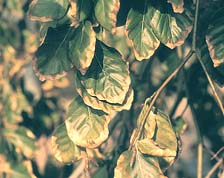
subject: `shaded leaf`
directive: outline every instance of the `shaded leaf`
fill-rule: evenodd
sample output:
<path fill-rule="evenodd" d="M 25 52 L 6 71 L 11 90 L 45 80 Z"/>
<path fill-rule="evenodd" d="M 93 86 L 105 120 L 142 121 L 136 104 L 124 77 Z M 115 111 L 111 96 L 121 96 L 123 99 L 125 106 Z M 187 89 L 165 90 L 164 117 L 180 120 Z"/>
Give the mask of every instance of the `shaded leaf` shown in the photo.
<path fill-rule="evenodd" d="M 132 178 L 166 178 L 162 173 L 162 172 L 159 166 L 157 158 L 141 154 L 139 151 L 136 151 L 136 155 L 135 156 L 133 165 L 131 167 L 131 160 L 133 156 L 133 152 L 131 151 L 124 151 L 120 156 L 117 162 L 117 164 L 115 170 L 115 174 L 114 178 L 125 178 L 123 177 Z"/>
<path fill-rule="evenodd" d="M 172 4 L 173 11 L 176 13 L 182 13 L 184 10 L 184 6 L 183 8 L 184 4 L 184 0 L 168 0 L 168 2 Z"/>
<path fill-rule="evenodd" d="M 70 57 L 72 62 L 76 67 L 82 74 L 85 74 L 92 61 L 94 55 L 96 39 L 96 36 L 91 24 L 89 21 L 87 21 L 82 23 L 75 29 L 75 30 L 70 42 L 69 43 L 69 51 Z"/>
<path fill-rule="evenodd" d="M 206 42 L 208 46 L 209 53 L 214 65 L 214 67 L 219 67 L 217 66 L 223 65 L 224 67 L 224 35 L 223 37 L 224 31 L 224 23 L 223 25 L 224 17 L 224 8 L 220 9 L 212 19 L 212 21 L 209 25 L 206 36 Z"/>
<path fill-rule="evenodd" d="M 101 168 L 98 169 L 100 170 L 96 170 L 98 171 L 93 175 L 93 178 L 108 178 L 108 172 L 106 166 L 105 166 Z"/>
<path fill-rule="evenodd" d="M 180 116 L 178 117 L 174 120 L 174 129 L 177 134 L 183 134 L 187 127 L 187 125 L 184 119 L 182 119 L 184 118 Z"/>
<path fill-rule="evenodd" d="M 121 54 L 113 48 L 107 46 L 98 41 L 93 62 L 85 76 L 79 76 L 83 85 L 88 93 L 92 96 L 96 96 L 100 100 L 104 100 L 110 103 L 115 103 L 122 104 L 124 101 L 127 93 L 130 87 L 131 80 L 130 78 L 128 66 L 122 59 Z"/>
<path fill-rule="evenodd" d="M 43 43 L 38 49 L 36 53 L 36 57 L 33 61 L 33 67 L 36 74 L 39 78 L 41 80 L 52 79 L 56 79 L 60 78 L 66 74 L 66 71 L 70 70 L 72 66 L 72 64 L 69 58 L 67 49 L 68 47 L 68 41 L 70 34 L 71 36 L 72 29 L 68 27 L 63 26 L 59 28 L 49 28 L 47 34 L 47 35 Z"/>
<path fill-rule="evenodd" d="M 112 30 L 112 28 L 116 27 L 117 18 L 117 14 L 119 10 L 120 6 L 120 1 L 118 0 L 98 0 L 96 1 L 95 10 L 95 14 L 96 18 L 101 25 L 106 29 L 108 30 Z"/>
<path fill-rule="evenodd" d="M 68 0 L 33 0 L 30 5 L 29 8 L 28 14 L 30 19 L 42 22 L 48 22 L 56 20 L 58 20 L 64 16 L 66 15 L 66 11 L 68 7 Z"/>
<path fill-rule="evenodd" d="M 35 141 L 35 137 L 33 133 L 28 129 L 24 127 L 20 126 L 20 127 L 15 130 L 16 129 L 9 128 L 5 128 L 3 129 L 3 133 L 9 143 L 12 143 L 16 148 L 17 154 L 23 153 L 26 157 L 30 158 L 33 156 L 35 149 L 36 151 Z"/>
<path fill-rule="evenodd" d="M 85 20 L 90 17 L 92 11 L 93 5 L 92 1 L 86 0 L 68 0 L 70 1 L 71 9 L 71 15 L 73 19 L 74 17 L 75 21 L 77 21 L 81 22 L 81 21 Z"/>
<path fill-rule="evenodd" d="M 82 85 L 80 81 L 76 75 L 76 81 L 75 79 L 76 85 L 76 89 L 78 93 L 83 99 L 85 103 L 86 104 L 91 107 L 95 109 L 102 110 L 107 113 L 113 113 L 116 111 L 129 110 L 132 104 L 133 98 L 134 93 L 132 88 L 129 88 L 129 90 L 126 95 L 126 98 L 125 98 L 123 103 L 121 104 L 119 104 L 109 103 L 103 100 L 99 100 L 97 97 L 89 95 L 88 93 Z"/>
<path fill-rule="evenodd" d="M 214 63 L 213 63 L 209 54 L 208 48 L 207 45 L 203 45 L 200 49 L 200 53 L 201 59 L 205 66 L 211 78 L 217 83 L 221 86 L 223 86 L 224 84 L 224 79 L 223 81 L 224 75 L 224 69 L 223 71 L 222 66 L 214 67 Z"/>
<path fill-rule="evenodd" d="M 78 160 L 82 158 L 81 153 L 81 149 L 73 143 L 71 139 L 69 138 L 65 124 L 61 124 L 63 125 L 58 126 L 54 132 L 53 137 L 52 135 L 51 141 L 53 153 L 56 159 L 61 162 L 66 163 L 70 163 Z"/>
<path fill-rule="evenodd" d="M 185 11 L 181 14 L 176 14 L 160 10 L 164 8 L 162 3 L 157 3 L 155 6 L 145 0 L 144 6 L 138 9 L 132 8 L 128 15 L 126 26 L 128 36 L 132 43 L 134 49 L 135 55 L 138 60 L 146 59 L 153 55 L 153 54 L 159 45 L 160 40 L 163 44 L 172 49 L 183 44 L 188 35 L 192 29 L 192 19 L 191 15 L 189 11 Z"/>
<path fill-rule="evenodd" d="M 69 107 L 67 118 L 65 122 L 67 130 L 68 135 L 73 142 L 77 145 L 84 147 L 90 148 L 94 148 L 98 146 L 108 138 L 109 131 L 108 128 L 108 124 L 110 120 L 109 116 L 105 113 L 102 111 L 93 109 L 85 104 L 80 97 L 76 97 L 72 102 Z"/>

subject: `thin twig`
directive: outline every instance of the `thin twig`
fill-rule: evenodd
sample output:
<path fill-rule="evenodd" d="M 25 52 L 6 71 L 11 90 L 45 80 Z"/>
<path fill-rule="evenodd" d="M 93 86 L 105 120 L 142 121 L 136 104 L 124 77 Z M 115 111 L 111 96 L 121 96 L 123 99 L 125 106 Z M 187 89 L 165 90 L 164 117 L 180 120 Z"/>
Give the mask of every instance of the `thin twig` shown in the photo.
<path fill-rule="evenodd" d="M 203 166 L 203 146 L 201 141 L 199 144 L 198 142 L 198 151 L 197 155 L 198 153 L 197 161 L 198 159 L 197 164 L 197 178 L 202 178 L 202 174 L 203 170 L 202 172 Z"/>
<path fill-rule="evenodd" d="M 192 49 L 195 53 L 196 49 L 196 45 L 197 33 L 198 15 L 199 17 L 198 13 L 199 15 L 199 0 L 196 0 L 195 14 L 194 23 L 193 30 L 192 45 Z"/>
<path fill-rule="evenodd" d="M 224 107 L 221 99 L 217 92 L 213 81 L 208 73 L 208 72 L 205 66 L 200 57 L 200 55 L 197 55 L 197 57 L 199 61 L 206 76 L 213 92 L 213 94 L 221 111 L 224 116 Z"/>
<path fill-rule="evenodd" d="M 212 167 L 208 173 L 205 178 L 210 178 L 215 171 L 220 167 L 223 162 L 222 158 L 221 160 L 220 158 L 217 163 L 216 161 L 216 164 Z"/>
<path fill-rule="evenodd" d="M 142 131 L 144 127 L 146 120 L 152 108 L 160 94 L 165 87 L 177 74 L 183 67 L 187 61 L 191 58 L 194 53 L 192 50 L 187 54 L 187 55 L 181 62 L 177 68 L 173 71 L 161 85 L 153 94 L 153 96 L 148 108 L 146 112 L 145 116 L 140 124 L 140 126 L 136 132 L 135 137 L 134 136 L 133 141 L 130 146 L 129 149 L 133 148 L 133 146 L 140 137 L 142 133 Z"/>

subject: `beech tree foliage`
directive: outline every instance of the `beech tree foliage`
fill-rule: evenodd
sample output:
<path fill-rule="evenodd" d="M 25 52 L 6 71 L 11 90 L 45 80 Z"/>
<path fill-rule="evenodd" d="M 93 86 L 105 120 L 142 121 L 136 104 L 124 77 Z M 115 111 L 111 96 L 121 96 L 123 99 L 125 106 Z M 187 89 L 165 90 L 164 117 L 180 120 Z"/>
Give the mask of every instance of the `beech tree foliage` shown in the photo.
<path fill-rule="evenodd" d="M 32 44 L 32 30 L 28 31 L 14 29 L 4 20 L 0 25 L 0 39 L 6 39 L 12 34 L 17 35 L 13 42 L 0 40 L 1 53 L 0 74 L 0 90 L 1 94 L 0 115 L 1 119 L 0 142 L 3 146 L 0 151 L 0 166 L 4 165 L 6 169 L 0 169 L 0 174 L 4 177 L 36 177 L 32 171 L 31 158 L 37 148 L 35 141 L 38 136 L 33 128 L 26 124 L 25 118 L 32 118 L 35 114 L 41 116 L 41 111 L 37 104 L 42 98 L 47 116 L 53 121 L 52 113 L 60 113 L 59 105 L 43 95 L 30 100 L 25 91 L 23 85 L 10 83 L 14 77 L 22 81 L 25 74 L 19 76 L 20 67 L 15 68 L 14 64 L 18 57 L 19 46 L 23 45 L 23 52 L 28 59 L 22 62 L 19 66 L 23 66 L 32 59 L 32 69 L 41 82 L 56 81 L 62 81 L 69 77 L 71 81 L 70 86 L 75 90 L 69 106 L 62 119 L 57 120 L 53 133 L 50 133 L 52 151 L 55 159 L 64 164 L 81 164 L 84 159 L 84 173 L 78 177 L 152 178 L 167 178 L 167 170 L 179 157 L 181 146 L 180 134 L 184 132 L 185 124 L 182 115 L 174 119 L 174 114 L 180 102 L 185 96 L 198 124 L 203 121 L 201 112 L 207 113 L 205 103 L 211 103 L 215 113 L 210 114 L 215 124 L 222 123 L 214 127 L 219 130 L 224 127 L 222 121 L 224 112 L 221 88 L 224 82 L 224 17 L 224 8 L 222 0 L 218 1 L 209 0 L 204 3 L 180 0 L 133 0 L 129 1 L 119 0 L 33 0 L 29 2 L 12 0 L 17 5 L 26 6 L 26 12 L 22 11 L 21 19 L 27 16 L 29 20 L 35 21 L 39 31 L 33 41 L 34 48 L 25 45 Z M 165 105 L 156 101 L 174 77 L 176 83 L 181 83 L 181 87 L 175 91 L 176 96 L 173 108 L 168 111 Z M 194 97 L 195 93 L 204 98 L 211 95 L 203 88 L 204 84 L 211 89 L 214 97 L 206 101 L 199 101 Z M 0 4 L 0 9 L 14 9 L 7 0 Z M 203 144 L 201 137 L 207 134 L 199 127 L 198 142 L 199 146 Z M 152 76 L 156 69 L 161 77 L 160 85 L 156 84 L 156 76 Z M 206 74 L 197 73 L 193 74 L 195 65 Z M 13 150 L 16 158 L 14 162 L 11 153 L 5 150 Z M 202 84 L 193 78 L 197 76 L 203 80 Z M 156 68 L 151 62 L 160 59 Z M 168 101 L 169 96 L 163 95 L 164 103 Z M 198 92 L 192 93 L 194 82 Z M 126 113 L 123 117 L 119 117 L 119 113 Z M 186 62 L 193 61 L 186 67 Z M 54 83 L 51 88 L 59 86 Z M 22 44 L 16 45 L 16 40 Z M 5 10 L 6 15 L 11 13 Z M 16 30 L 11 32 L 6 29 Z M 4 14 L 0 18 L 5 19 Z M 154 85 L 150 90 L 147 88 Z"/>

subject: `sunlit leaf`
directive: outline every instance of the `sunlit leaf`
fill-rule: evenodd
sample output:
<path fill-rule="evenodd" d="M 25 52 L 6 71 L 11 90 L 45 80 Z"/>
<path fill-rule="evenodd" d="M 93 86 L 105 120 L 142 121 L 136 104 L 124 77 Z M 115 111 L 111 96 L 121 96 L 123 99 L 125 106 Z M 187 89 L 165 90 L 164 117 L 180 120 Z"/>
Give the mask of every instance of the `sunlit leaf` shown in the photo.
<path fill-rule="evenodd" d="M 132 88 L 129 88 L 129 90 L 127 93 L 123 103 L 121 104 L 119 104 L 109 103 L 103 100 L 99 100 L 97 97 L 89 95 L 88 93 L 82 85 L 77 76 L 76 79 L 76 89 L 78 93 L 83 99 L 86 105 L 93 107 L 91 108 L 102 110 L 107 113 L 113 113 L 116 111 L 129 110 L 131 106 L 133 99 L 133 97 L 134 93 Z"/>
<path fill-rule="evenodd" d="M 173 11 L 176 13 L 182 13 L 184 10 L 184 6 L 183 8 L 184 4 L 184 0 L 168 0 L 168 2 L 172 4 Z"/>
<path fill-rule="evenodd" d="M 69 138 L 65 124 L 61 124 L 63 125 L 58 126 L 55 131 L 51 139 L 51 141 L 53 153 L 56 159 L 61 162 L 66 163 L 70 163 L 78 160 L 82 158 L 81 153 L 81 149 L 73 143 L 71 139 Z"/>
<path fill-rule="evenodd" d="M 126 26 L 128 36 L 132 43 L 134 49 L 135 55 L 138 60 L 146 59 L 153 55 L 153 54 L 158 47 L 160 41 L 165 45 L 171 49 L 176 47 L 182 45 L 190 32 L 192 28 L 192 19 L 191 15 L 188 11 L 184 11 L 184 13 L 180 14 L 175 14 L 171 12 L 167 12 L 158 9 L 162 9 L 163 3 L 157 3 L 153 5 L 145 0 L 144 6 L 139 8 L 132 8 L 128 15 Z"/>
<path fill-rule="evenodd" d="M 224 27 L 223 20 L 224 22 L 224 8 L 222 8 L 212 19 L 212 21 L 209 26 L 208 29 L 206 36 L 206 40 L 208 47 L 209 52 L 215 68 L 219 66 L 222 65 L 224 66 Z"/>
<path fill-rule="evenodd" d="M 91 15 L 92 11 L 93 5 L 92 1 L 86 0 L 68 0 L 70 1 L 71 9 L 71 15 L 74 21 L 75 18 L 75 21 L 79 21 L 80 22 L 86 19 Z"/>
<path fill-rule="evenodd" d="M 115 103 L 122 104 L 124 101 L 127 93 L 130 87 L 131 80 L 130 78 L 128 66 L 122 59 L 120 54 L 114 49 L 107 46 L 98 41 L 93 62 L 85 76 L 80 76 L 83 85 L 87 91 L 91 96 L 96 96 L 100 100 L 104 100 L 110 103 Z"/>
<path fill-rule="evenodd" d="M 133 151 L 125 151 L 125 152 L 121 154 L 117 162 L 117 165 L 115 169 L 115 173 L 114 178 L 126 178 L 124 177 L 131 178 L 167 178 L 163 175 L 158 163 L 158 159 L 157 158 L 141 154 L 139 151 L 136 151 L 136 156 L 135 154 L 133 165 L 131 165 L 131 162 L 133 158 Z"/>
<path fill-rule="evenodd" d="M 34 20 L 42 22 L 48 22 L 56 20 L 58 20 L 64 16 L 66 15 L 66 11 L 68 7 L 68 0 L 33 0 L 30 5 L 29 8 L 28 14 L 31 20 Z"/>
<path fill-rule="evenodd" d="M 96 39 L 95 35 L 96 36 L 91 24 L 89 21 L 88 21 L 81 23 L 75 30 L 70 42 L 69 43 L 69 51 L 70 57 L 72 62 L 76 67 L 82 74 L 85 74 L 92 61 L 94 55 Z"/>
<path fill-rule="evenodd" d="M 41 80 L 52 79 L 56 79 L 60 78 L 66 74 L 66 71 L 70 70 L 72 66 L 71 62 L 68 55 L 68 40 L 72 30 L 71 28 L 63 26 L 64 27 L 56 28 L 49 28 L 47 34 L 47 35 L 43 43 L 38 49 L 36 53 L 36 57 L 33 62 L 33 67 L 36 74 L 39 78 Z"/>
<path fill-rule="evenodd" d="M 76 97 L 72 102 L 69 107 L 67 118 L 65 122 L 67 130 L 68 135 L 73 142 L 77 145 L 84 147 L 90 148 L 94 148 L 98 146 L 108 138 L 109 131 L 108 128 L 108 124 L 110 120 L 110 118 L 107 114 L 102 111 L 93 109 L 85 104 L 80 97 Z"/>
<path fill-rule="evenodd" d="M 117 14 L 119 10 L 120 6 L 120 1 L 118 0 L 98 0 L 96 1 L 95 10 L 95 14 L 96 18 L 101 25 L 106 29 L 108 30 L 112 30 L 112 28 L 116 27 L 117 18 Z"/>
<path fill-rule="evenodd" d="M 8 128 L 4 128 L 3 131 L 4 136 L 6 137 L 8 142 L 11 143 L 16 146 L 17 150 L 16 148 L 18 154 L 23 153 L 26 157 L 31 158 L 33 155 L 36 148 L 34 140 L 35 138 L 32 132 L 28 129 L 24 127 L 20 126 L 20 127 L 15 130 L 16 129 Z"/>

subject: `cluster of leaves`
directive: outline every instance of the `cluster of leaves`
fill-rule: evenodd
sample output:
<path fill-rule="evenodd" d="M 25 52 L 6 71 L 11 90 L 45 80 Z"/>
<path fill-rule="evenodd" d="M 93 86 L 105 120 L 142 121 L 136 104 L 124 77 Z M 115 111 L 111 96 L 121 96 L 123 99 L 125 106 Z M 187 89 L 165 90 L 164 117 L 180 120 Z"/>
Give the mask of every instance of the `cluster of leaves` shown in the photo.
<path fill-rule="evenodd" d="M 69 163 L 89 156 L 87 150 L 96 148 L 108 139 L 109 132 L 108 128 L 115 112 L 130 109 L 134 98 L 128 62 L 123 59 L 122 52 L 110 45 L 105 38 L 104 33 L 115 33 L 118 26 L 124 25 L 128 40 L 137 60 L 149 59 L 155 52 L 161 43 L 171 49 L 183 44 L 191 31 L 193 26 L 192 3 L 184 4 L 183 0 L 176 1 L 172 0 L 164 1 L 146 1 L 148 0 L 126 2 L 117 0 L 97 0 L 93 1 L 77 0 L 35 0 L 30 3 L 28 15 L 31 19 L 41 23 L 40 37 L 41 41 L 33 62 L 33 68 L 40 80 L 54 80 L 65 76 L 68 71 L 72 71 L 78 96 L 74 98 L 69 107 L 65 122 L 57 128 L 52 138 L 52 143 L 55 156 L 60 162 Z M 163 173 L 169 165 L 173 163 L 178 151 L 178 141 L 167 116 L 155 108 L 149 113 L 145 111 L 148 106 L 148 99 L 145 104 L 138 118 L 136 127 L 138 131 L 141 128 L 141 123 L 146 117 L 146 121 L 138 139 L 134 138 L 137 131 L 134 129 L 130 143 L 133 147 L 119 156 L 115 170 L 115 177 L 129 176 L 134 177 L 164 177 Z M 223 32 L 222 20 L 223 8 L 213 18 L 215 19 L 208 26 L 206 37 L 207 46 L 202 43 L 201 51 L 197 51 L 212 77 L 222 84 L 223 66 L 223 39 L 219 37 Z"/>

